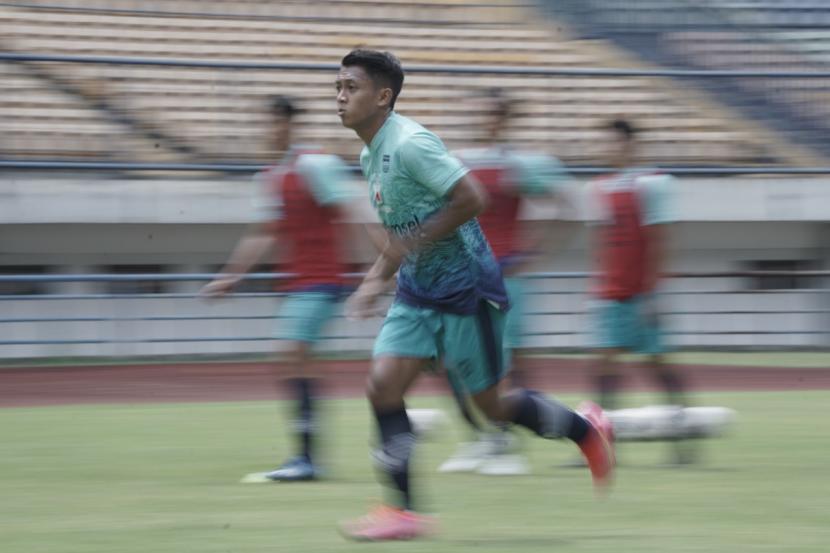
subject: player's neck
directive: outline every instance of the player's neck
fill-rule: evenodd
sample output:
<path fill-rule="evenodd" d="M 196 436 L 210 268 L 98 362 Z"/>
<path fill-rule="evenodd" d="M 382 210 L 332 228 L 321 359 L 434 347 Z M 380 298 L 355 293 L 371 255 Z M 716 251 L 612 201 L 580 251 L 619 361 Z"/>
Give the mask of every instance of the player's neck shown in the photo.
<path fill-rule="evenodd" d="M 391 110 L 387 112 L 367 123 L 365 127 L 355 130 L 358 135 L 364 142 L 367 146 L 371 144 L 372 141 L 382 127 L 393 112 Z"/>

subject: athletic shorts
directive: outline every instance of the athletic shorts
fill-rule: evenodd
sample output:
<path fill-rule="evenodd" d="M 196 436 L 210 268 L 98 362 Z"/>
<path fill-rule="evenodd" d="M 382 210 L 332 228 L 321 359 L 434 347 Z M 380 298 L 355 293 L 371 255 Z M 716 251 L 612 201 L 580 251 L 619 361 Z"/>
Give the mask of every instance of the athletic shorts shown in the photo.
<path fill-rule="evenodd" d="M 593 306 L 592 311 L 594 330 L 593 346 L 600 349 L 619 349 L 642 354 L 657 354 L 665 352 L 664 337 L 657 317 L 648 316 L 645 311 L 644 305 L 647 300 L 646 296 L 639 295 L 623 301 L 613 300 L 597 300 Z"/>
<path fill-rule="evenodd" d="M 509 350 L 522 347 L 524 327 L 523 328 L 524 306 L 525 282 L 520 278 L 516 277 L 504 278 L 505 287 L 508 295 L 510 309 L 506 315 L 504 342 L 505 347 Z"/>
<path fill-rule="evenodd" d="M 411 306 L 396 300 L 390 308 L 374 346 L 373 357 L 408 357 L 428 359 L 442 364 L 454 388 L 461 393 L 474 394 L 495 386 L 507 373 L 507 359 L 503 347 L 503 339 L 506 317 L 506 313 L 486 301 L 480 301 L 478 312 L 472 315 L 459 315 L 440 312 L 433 309 Z"/>
<path fill-rule="evenodd" d="M 326 322 L 333 317 L 339 298 L 339 294 L 326 291 L 293 292 L 285 297 L 278 311 L 276 319 L 275 338 L 281 340 L 315 343 L 320 340 L 322 330 Z"/>

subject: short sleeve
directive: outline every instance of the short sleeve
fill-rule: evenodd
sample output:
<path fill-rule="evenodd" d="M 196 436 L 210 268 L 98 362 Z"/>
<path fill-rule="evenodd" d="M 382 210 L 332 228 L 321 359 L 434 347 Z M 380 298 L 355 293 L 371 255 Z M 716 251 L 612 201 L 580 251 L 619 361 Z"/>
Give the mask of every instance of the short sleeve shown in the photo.
<path fill-rule="evenodd" d="M 401 147 L 399 151 L 399 158 L 403 171 L 416 182 L 424 186 L 437 195 L 442 197 L 449 193 L 457 181 L 467 174 L 468 170 L 460 160 L 448 152 L 445 146 L 439 138 L 430 132 L 419 132 L 412 135 Z"/>
<path fill-rule="evenodd" d="M 675 212 L 673 199 L 674 195 L 674 185 L 675 181 L 670 175 L 649 175 L 640 177 L 639 182 L 641 187 L 643 214 L 643 221 L 645 225 L 667 224 L 675 221 L 677 217 Z"/>
<path fill-rule="evenodd" d="M 317 203 L 321 205 L 333 205 L 347 203 L 355 198 L 356 192 L 351 186 L 348 169 L 338 156 L 324 154 L 308 154 L 300 157 L 297 163 L 297 170 L 307 182 Z"/>
<path fill-rule="evenodd" d="M 559 161 L 553 157 L 543 154 L 523 154 L 519 153 L 514 156 L 515 169 L 520 193 L 527 196 L 542 196 L 554 194 L 568 181 L 568 175 Z"/>
<path fill-rule="evenodd" d="M 251 201 L 254 214 L 253 221 L 260 223 L 266 223 L 275 221 L 283 218 L 283 202 L 281 197 L 279 196 L 277 187 L 272 185 L 273 174 L 268 171 L 256 173 L 253 177 L 253 189 L 254 193 Z"/>

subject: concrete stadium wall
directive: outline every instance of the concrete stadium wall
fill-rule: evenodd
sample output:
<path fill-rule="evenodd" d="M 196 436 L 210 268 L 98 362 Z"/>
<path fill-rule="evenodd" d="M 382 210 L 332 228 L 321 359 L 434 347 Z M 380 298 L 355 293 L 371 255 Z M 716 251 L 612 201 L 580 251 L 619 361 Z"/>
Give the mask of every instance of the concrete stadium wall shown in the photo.
<path fill-rule="evenodd" d="M 29 189 L 15 182 L 18 206 L 18 222 L 0 225 L 0 265 L 43 265 L 53 272 L 84 273 L 119 264 L 159 264 L 169 272 L 209 272 L 224 259 L 244 230 L 251 197 L 244 181 L 220 183 L 200 201 L 204 184 L 187 183 L 180 189 L 149 180 L 142 194 L 138 182 L 125 183 L 138 197 L 132 209 L 94 204 L 103 201 L 81 183 L 47 183 L 57 196 L 49 196 L 31 180 Z M 52 322 L 3 323 L 5 341 L 100 340 L 105 344 L 0 345 L 0 358 L 86 356 L 120 356 L 268 352 L 280 346 L 271 341 L 173 342 L 130 342 L 134 340 L 210 337 L 268 337 L 273 333 L 277 300 L 270 298 L 237 298 L 211 303 L 191 298 L 64 300 L 45 297 L 36 300 L 13 298 L 1 300 L 3 318 L 210 316 L 261 316 L 256 320 Z M 761 260 L 813 260 L 816 267 L 828 268 L 828 224 L 817 215 L 830 213 L 830 200 L 817 192 L 829 187 L 812 180 L 805 188 L 786 188 L 793 182 L 760 181 L 756 188 L 742 182 L 747 192 L 735 195 L 732 181 L 683 181 L 680 221 L 673 229 L 672 271 L 745 271 L 751 262 Z M 805 313 L 830 308 L 827 282 L 813 283 L 822 293 L 805 290 L 752 291 L 755 283 L 745 278 L 685 279 L 669 282 L 663 308 L 672 311 L 777 311 L 781 314 L 673 315 L 667 318 L 669 330 L 690 333 L 670 337 L 677 347 L 825 347 L 829 336 L 813 333 L 830 327 L 825 313 Z M 569 315 L 537 315 L 524 317 L 530 333 L 557 333 L 529 337 L 528 346 L 578 348 L 589 345 L 588 283 L 580 279 L 529 282 L 534 311 L 569 311 Z M 584 271 L 590 268 L 583 224 L 574 221 L 557 226 L 573 235 L 566 248 L 532 269 L 536 271 Z M 380 321 L 350 322 L 340 318 L 331 325 L 327 335 L 361 338 L 327 340 L 320 349 L 368 351 Z M 56 283 L 49 286 L 49 293 L 101 293 L 101 283 Z M 365 241 L 351 248 L 352 261 L 369 261 L 374 253 Z M 198 283 L 172 283 L 165 291 L 189 293 L 198 289 Z M 675 294 L 688 289 L 712 291 L 703 295 Z M 0 210 L 11 217 L 9 205 L 4 201 Z M 185 220 L 174 223 L 177 208 Z M 64 199 L 63 211 L 54 207 Z M 103 183 L 90 184 L 97 192 Z M 125 201 L 114 193 L 115 203 Z"/>

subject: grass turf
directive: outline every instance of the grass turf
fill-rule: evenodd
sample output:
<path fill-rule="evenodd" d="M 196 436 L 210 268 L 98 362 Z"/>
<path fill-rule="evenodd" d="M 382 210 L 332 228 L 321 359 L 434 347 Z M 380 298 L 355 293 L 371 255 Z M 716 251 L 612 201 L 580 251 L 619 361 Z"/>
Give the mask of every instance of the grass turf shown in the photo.
<path fill-rule="evenodd" d="M 461 427 L 452 426 L 421 446 L 417 459 L 418 491 L 424 509 L 442 514 L 442 532 L 435 540 L 397 544 L 355 545 L 344 541 L 335 531 L 336 520 L 363 513 L 371 498 L 383 496 L 367 459 L 371 423 L 364 400 L 328 402 L 330 479 L 320 483 L 239 485 L 243 474 L 269 469 L 282 459 L 288 443 L 282 424 L 283 406 L 263 402 L 57 407 L 0 410 L 0 549 L 3 553 L 112 552 L 300 552 L 304 553 L 336 551 L 523 552 L 825 552 L 830 534 L 830 499 L 827 494 L 828 422 L 826 411 L 830 392 L 712 394 L 699 396 L 698 404 L 732 406 L 740 415 L 732 437 L 703 443 L 703 464 L 683 470 L 659 467 L 669 451 L 667 444 L 627 444 L 620 448 L 621 465 L 615 492 L 605 501 L 594 500 L 587 471 L 554 467 L 574 457 L 573 445 L 525 439 L 535 474 L 525 477 L 491 477 L 435 474 L 434 468 L 451 452 Z M 412 405 L 450 407 L 442 398 L 418 398 Z M 653 401 L 653 396 L 633 397 L 632 404 Z"/>

